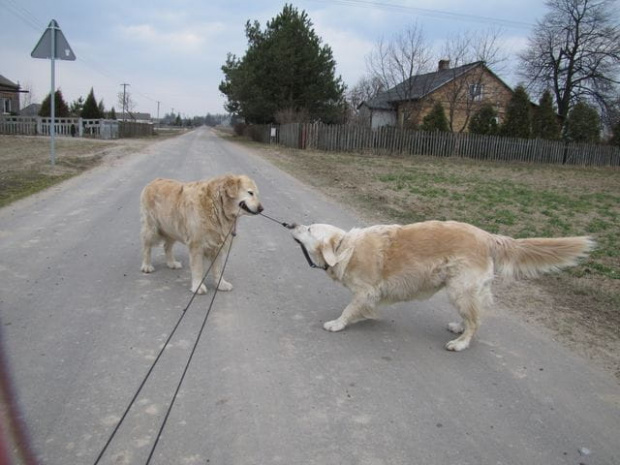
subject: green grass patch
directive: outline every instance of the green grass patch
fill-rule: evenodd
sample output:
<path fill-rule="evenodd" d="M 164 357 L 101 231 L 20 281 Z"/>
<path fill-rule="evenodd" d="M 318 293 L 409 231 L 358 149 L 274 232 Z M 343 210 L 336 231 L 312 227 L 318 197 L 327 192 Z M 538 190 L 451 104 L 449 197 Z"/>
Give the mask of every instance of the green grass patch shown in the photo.
<path fill-rule="evenodd" d="M 16 173 L 3 173 L 0 177 L 0 208 L 5 206 L 15 201 L 40 191 L 72 177 L 72 174 L 56 175 L 56 176 L 44 174 L 36 171 L 26 172 Z"/>

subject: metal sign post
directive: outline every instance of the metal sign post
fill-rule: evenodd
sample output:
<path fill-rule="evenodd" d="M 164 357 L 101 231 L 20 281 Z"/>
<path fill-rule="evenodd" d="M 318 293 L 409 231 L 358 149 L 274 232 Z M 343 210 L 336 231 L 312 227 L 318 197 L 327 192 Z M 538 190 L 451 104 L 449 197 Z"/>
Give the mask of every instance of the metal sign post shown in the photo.
<path fill-rule="evenodd" d="M 31 53 L 31 57 L 36 58 L 51 59 L 51 82 L 50 105 L 51 115 L 50 130 L 51 148 L 50 157 L 52 166 L 55 166 L 55 59 L 74 61 L 76 57 L 59 27 L 58 23 L 54 20 L 49 23 L 48 27 Z"/>

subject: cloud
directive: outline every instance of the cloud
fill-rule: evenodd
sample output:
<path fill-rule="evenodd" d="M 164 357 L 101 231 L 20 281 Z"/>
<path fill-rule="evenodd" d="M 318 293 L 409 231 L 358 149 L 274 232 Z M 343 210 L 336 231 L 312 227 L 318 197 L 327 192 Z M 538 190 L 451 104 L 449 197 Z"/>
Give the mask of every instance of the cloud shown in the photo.
<path fill-rule="evenodd" d="M 124 38 L 133 42 L 140 43 L 144 46 L 153 51 L 173 51 L 178 53 L 193 54 L 204 51 L 210 40 L 227 29 L 223 23 L 204 23 L 187 27 L 183 29 L 171 30 L 166 31 L 162 28 L 149 24 L 140 24 L 120 27 L 120 32 Z"/>

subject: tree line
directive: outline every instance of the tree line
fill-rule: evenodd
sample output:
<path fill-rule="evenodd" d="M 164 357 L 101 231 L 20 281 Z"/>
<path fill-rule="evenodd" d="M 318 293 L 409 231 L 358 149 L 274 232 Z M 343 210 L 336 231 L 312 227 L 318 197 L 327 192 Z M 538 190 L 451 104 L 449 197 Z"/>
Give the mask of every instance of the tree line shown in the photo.
<path fill-rule="evenodd" d="M 419 129 L 457 131 L 468 130 L 475 133 L 598 142 L 602 133 L 613 134 L 612 142 L 617 144 L 620 137 L 620 24 L 614 0 L 546 0 L 547 13 L 535 24 L 524 51 L 518 55 L 521 83 L 515 89 L 503 121 L 499 124 L 495 106 L 471 104 L 471 113 L 462 127 L 454 127 L 453 106 L 449 100 L 443 109 L 438 103 L 420 124 Z M 345 123 L 355 120 L 358 106 L 387 90 L 407 92 L 407 87 L 397 85 L 428 71 L 437 63 L 421 28 L 415 24 L 388 40 L 381 39 L 367 57 L 367 74 L 348 90 L 337 74 L 331 48 L 318 37 L 306 12 L 287 4 L 263 29 L 257 21 L 247 21 L 244 29 L 249 46 L 241 58 L 230 53 L 222 69 L 225 77 L 218 88 L 227 97 L 226 110 L 247 123 L 272 123 L 321 121 L 327 123 Z M 468 32 L 447 38 L 441 53 L 454 66 L 480 61 L 500 72 L 508 58 L 502 52 L 500 31 Z M 463 89 L 455 89 L 451 99 L 455 100 Z M 407 95 L 399 95 L 400 99 L 407 100 Z M 534 107 L 531 98 L 538 102 Z"/>

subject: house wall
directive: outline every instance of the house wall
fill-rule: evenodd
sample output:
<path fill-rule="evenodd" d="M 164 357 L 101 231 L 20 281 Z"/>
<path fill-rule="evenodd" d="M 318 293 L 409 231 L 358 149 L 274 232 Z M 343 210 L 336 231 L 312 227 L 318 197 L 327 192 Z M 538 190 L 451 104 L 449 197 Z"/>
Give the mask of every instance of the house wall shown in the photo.
<path fill-rule="evenodd" d="M 399 117 L 405 127 L 417 127 L 432 108 L 435 103 L 439 101 L 443 105 L 446 115 L 452 127 L 453 132 L 467 132 L 470 119 L 483 104 L 490 103 L 494 106 L 498 114 L 499 122 L 503 121 L 508 103 L 512 95 L 512 91 L 496 77 L 485 68 L 476 68 L 469 73 L 454 80 L 418 102 L 409 102 L 399 106 Z M 470 95 L 470 88 L 471 84 L 483 84 L 483 93 L 479 99 L 473 99 Z M 410 116 L 410 121 L 404 121 L 404 116 Z"/>

